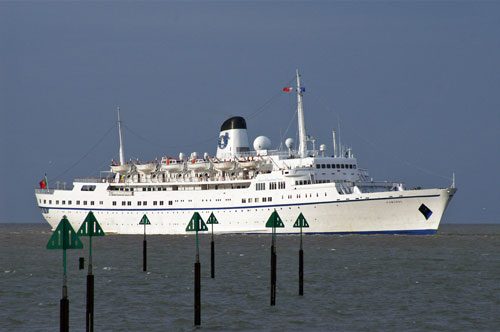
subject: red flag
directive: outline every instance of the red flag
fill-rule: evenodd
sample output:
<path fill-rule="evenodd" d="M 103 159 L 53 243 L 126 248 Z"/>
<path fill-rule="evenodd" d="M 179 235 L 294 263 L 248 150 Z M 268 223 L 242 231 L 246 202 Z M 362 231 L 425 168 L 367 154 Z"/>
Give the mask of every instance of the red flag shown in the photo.
<path fill-rule="evenodd" d="M 39 182 L 40 188 L 41 189 L 45 189 L 43 188 L 47 187 L 47 181 L 45 177 L 43 180 Z"/>
<path fill-rule="evenodd" d="M 285 92 L 290 92 L 294 89 L 291 87 L 284 87 L 283 90 Z"/>

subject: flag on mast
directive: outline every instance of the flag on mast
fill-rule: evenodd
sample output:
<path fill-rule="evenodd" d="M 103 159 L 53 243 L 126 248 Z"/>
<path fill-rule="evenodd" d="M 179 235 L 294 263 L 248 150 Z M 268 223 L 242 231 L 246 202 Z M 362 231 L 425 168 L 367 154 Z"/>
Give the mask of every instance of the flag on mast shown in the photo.
<path fill-rule="evenodd" d="M 46 188 L 48 184 L 46 175 L 45 175 L 42 181 L 39 182 L 40 188 L 41 189 L 42 189 Z"/>
<path fill-rule="evenodd" d="M 291 92 L 293 89 L 293 87 L 284 87 L 283 90 L 285 92 Z"/>

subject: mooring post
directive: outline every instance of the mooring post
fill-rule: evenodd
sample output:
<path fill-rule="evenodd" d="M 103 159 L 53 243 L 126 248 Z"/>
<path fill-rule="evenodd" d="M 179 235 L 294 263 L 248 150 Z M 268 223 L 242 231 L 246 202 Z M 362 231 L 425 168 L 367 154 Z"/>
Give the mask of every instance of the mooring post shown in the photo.
<path fill-rule="evenodd" d="M 214 224 L 218 224 L 218 221 L 212 212 L 211 214 L 207 220 L 206 224 L 211 224 L 211 232 L 212 230 L 211 239 L 211 278 L 215 278 L 215 248 L 214 239 L 213 226 Z"/>
<path fill-rule="evenodd" d="M 63 253 L 62 258 L 63 262 L 62 297 L 60 301 L 60 332 L 69 332 L 69 304 L 67 283 L 66 262 L 66 249 L 82 249 L 83 245 L 77 234 L 72 227 L 66 216 L 63 217 L 56 229 L 53 233 L 46 246 L 47 249 L 62 249 Z"/>
<path fill-rule="evenodd" d="M 143 271 L 146 272 L 147 270 L 147 249 L 146 230 L 146 226 L 151 224 L 151 223 L 146 215 L 147 214 L 144 214 L 140 221 L 139 225 L 144 225 L 144 229 L 143 248 Z"/>
<path fill-rule="evenodd" d="M 201 325 L 201 265 L 199 259 L 199 248 L 198 231 L 209 231 L 205 223 L 201 217 L 198 212 L 195 212 L 192 217 L 186 229 L 187 232 L 196 231 L 196 257 L 194 267 L 194 325 Z"/>
<path fill-rule="evenodd" d="M 94 278 L 92 264 L 92 238 L 95 236 L 105 236 L 105 234 L 97 220 L 92 211 L 89 211 L 84 221 L 80 227 L 78 231 L 79 236 L 89 236 L 89 261 L 87 278 L 86 305 L 86 332 L 94 332 Z"/>
<path fill-rule="evenodd" d="M 302 236 L 302 228 L 305 227 L 309 227 L 309 226 L 305 218 L 302 213 L 300 213 L 294 225 L 292 226 L 295 228 L 300 227 L 300 236 L 299 257 L 299 296 L 303 296 L 304 289 L 303 291 L 304 276 L 304 259 L 303 255 Z"/>
<path fill-rule="evenodd" d="M 276 227 L 284 228 L 284 225 L 276 210 L 274 210 L 267 222 L 265 227 L 272 228 L 272 234 L 271 257 L 271 271 L 270 302 L 270 306 L 274 306 L 276 302 L 276 287 L 277 271 L 276 273 L 277 266 L 276 243 Z"/>

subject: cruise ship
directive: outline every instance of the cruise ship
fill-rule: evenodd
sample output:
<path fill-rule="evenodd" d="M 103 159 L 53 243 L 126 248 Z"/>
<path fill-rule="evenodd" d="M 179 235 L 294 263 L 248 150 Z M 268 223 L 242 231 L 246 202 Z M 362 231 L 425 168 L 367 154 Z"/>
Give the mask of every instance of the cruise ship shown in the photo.
<path fill-rule="evenodd" d="M 245 119 L 237 115 L 222 122 L 215 156 L 181 153 L 174 158 L 166 156 L 153 162 L 125 161 L 121 128 L 120 112 L 118 108 L 119 161 L 111 163 L 110 169 L 98 178 L 76 178 L 71 188 L 51 188 L 44 185 L 34 193 L 44 219 L 55 229 L 63 216 L 67 216 L 74 229 L 78 229 L 89 211 L 93 211 L 105 233 L 128 234 L 142 234 L 145 228 L 138 223 L 145 214 L 151 223 L 147 228 L 147 234 L 186 234 L 186 227 L 194 212 L 199 212 L 205 221 L 213 212 L 219 223 L 213 227 L 214 233 L 266 233 L 272 230 L 264 226 L 273 211 L 277 211 L 286 227 L 277 229 L 277 233 L 298 233 L 300 229 L 292 227 L 301 212 L 310 226 L 302 232 L 316 234 L 369 234 L 378 233 L 401 234 L 432 234 L 437 231 L 444 213 L 456 190 L 454 183 L 448 188 L 422 189 L 406 189 L 403 182 L 374 181 L 366 169 L 360 168 L 352 152 L 339 144 L 333 131 L 333 156 L 326 155 L 326 146 L 322 144 L 317 150 L 314 137 L 307 135 L 302 101 L 305 90 L 301 85 L 300 76 L 297 69 L 295 88 L 287 87 L 282 90 L 297 93 L 298 140 L 297 145 L 292 138 L 286 138 L 284 148 L 272 151 L 270 139 L 264 136 L 257 137 L 250 148 Z"/>

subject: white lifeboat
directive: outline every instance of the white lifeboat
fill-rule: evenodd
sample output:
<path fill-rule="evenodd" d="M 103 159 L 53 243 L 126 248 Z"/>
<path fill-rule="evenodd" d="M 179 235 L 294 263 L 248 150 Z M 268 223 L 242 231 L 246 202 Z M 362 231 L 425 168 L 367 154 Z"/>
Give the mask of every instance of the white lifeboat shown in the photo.
<path fill-rule="evenodd" d="M 187 166 L 189 170 L 200 171 L 205 171 L 210 169 L 211 164 L 210 162 L 203 159 L 194 159 L 190 161 L 192 162 L 188 162 Z"/>
<path fill-rule="evenodd" d="M 233 169 L 234 169 L 235 163 L 231 161 L 219 161 L 213 163 L 214 168 L 219 171 L 229 171 Z"/>
<path fill-rule="evenodd" d="M 241 160 L 238 160 L 239 167 L 245 169 L 256 169 L 258 166 L 258 161 L 253 159 L 253 156 L 251 159 L 249 158 Z"/>
<path fill-rule="evenodd" d="M 160 169 L 162 171 L 167 171 L 172 173 L 176 173 L 182 171 L 183 167 L 183 162 L 179 160 L 175 159 L 168 159 L 167 158 L 166 163 L 162 163 Z"/>
<path fill-rule="evenodd" d="M 126 164 L 124 165 L 111 165 L 111 172 L 121 174 L 119 175 L 124 175 L 128 174 L 131 170 L 132 169 L 132 165 L 130 164 Z"/>
<path fill-rule="evenodd" d="M 148 174 L 149 174 L 155 171 L 156 168 L 156 164 L 154 163 L 147 163 L 145 164 L 137 164 L 135 165 L 136 169 L 139 173 Z"/>

